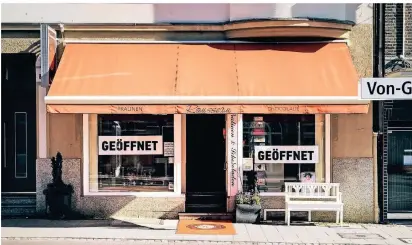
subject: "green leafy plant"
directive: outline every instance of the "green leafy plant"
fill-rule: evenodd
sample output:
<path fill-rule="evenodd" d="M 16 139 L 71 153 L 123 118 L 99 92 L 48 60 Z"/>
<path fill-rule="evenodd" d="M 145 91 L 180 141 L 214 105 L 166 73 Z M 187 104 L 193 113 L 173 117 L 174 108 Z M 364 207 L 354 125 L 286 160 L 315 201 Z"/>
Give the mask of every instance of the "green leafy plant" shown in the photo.
<path fill-rule="evenodd" d="M 252 206 L 253 205 L 260 205 L 261 203 L 261 199 L 258 193 L 256 191 L 251 197 Z"/>
<path fill-rule="evenodd" d="M 237 206 L 239 204 L 256 205 L 260 205 L 261 201 L 259 194 L 257 192 L 253 193 L 249 192 L 244 192 L 246 193 L 239 192 L 236 196 L 236 202 Z"/>
<path fill-rule="evenodd" d="M 235 199 L 236 204 L 244 204 L 244 202 L 243 193 L 240 193 L 240 192 L 236 194 L 236 201 Z"/>

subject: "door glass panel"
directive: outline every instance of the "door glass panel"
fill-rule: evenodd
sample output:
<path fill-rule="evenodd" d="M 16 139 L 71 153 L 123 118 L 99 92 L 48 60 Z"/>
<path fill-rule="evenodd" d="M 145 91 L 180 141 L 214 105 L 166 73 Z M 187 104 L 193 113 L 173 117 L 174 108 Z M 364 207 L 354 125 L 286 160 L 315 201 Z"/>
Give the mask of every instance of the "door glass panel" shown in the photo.
<path fill-rule="evenodd" d="M 27 112 L 16 112 L 15 115 L 15 171 L 15 178 L 27 178 Z"/>
<path fill-rule="evenodd" d="M 388 148 L 389 152 L 388 157 L 388 206 L 389 212 L 412 212 L 412 140 L 412 131 L 393 131 L 388 134 Z"/>

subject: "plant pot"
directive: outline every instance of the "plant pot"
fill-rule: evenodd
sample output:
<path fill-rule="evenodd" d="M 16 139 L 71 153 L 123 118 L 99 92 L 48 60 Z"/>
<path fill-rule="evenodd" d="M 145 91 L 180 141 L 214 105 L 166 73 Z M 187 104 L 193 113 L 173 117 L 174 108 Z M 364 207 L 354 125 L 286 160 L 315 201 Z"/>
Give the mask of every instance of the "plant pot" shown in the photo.
<path fill-rule="evenodd" d="M 73 187 L 70 185 L 61 184 L 59 185 L 52 184 L 48 184 L 47 189 L 44 190 L 43 193 L 46 197 L 46 204 L 49 208 L 50 213 L 48 214 L 52 218 L 57 218 L 57 219 L 66 217 L 70 214 L 71 210 L 71 196 L 73 192 Z"/>
<path fill-rule="evenodd" d="M 236 207 L 236 223 L 248 223 L 255 224 L 260 223 L 261 209 L 261 205 L 238 204 L 237 204 Z"/>

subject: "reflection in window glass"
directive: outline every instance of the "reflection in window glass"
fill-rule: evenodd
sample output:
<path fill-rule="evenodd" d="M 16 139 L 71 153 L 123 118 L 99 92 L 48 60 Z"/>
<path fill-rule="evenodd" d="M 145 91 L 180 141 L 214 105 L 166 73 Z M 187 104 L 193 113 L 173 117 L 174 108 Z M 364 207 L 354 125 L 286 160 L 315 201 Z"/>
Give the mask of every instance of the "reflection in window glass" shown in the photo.
<path fill-rule="evenodd" d="M 98 136 L 115 136 L 120 139 L 123 136 L 162 136 L 154 138 L 160 138 L 159 147 L 163 148 L 163 154 L 148 155 L 143 151 L 135 155 L 127 155 L 124 151 L 109 155 L 99 155 L 97 172 L 98 178 L 93 179 L 96 183 L 91 183 L 91 190 L 106 191 L 157 192 L 174 191 L 174 150 L 173 115 L 98 115 Z"/>
<path fill-rule="evenodd" d="M 289 115 L 273 114 L 271 115 L 243 115 L 243 156 L 250 164 L 252 156 L 252 148 L 256 145 L 315 145 L 315 115 Z M 260 192 L 279 192 L 284 191 L 284 182 L 311 182 L 315 180 L 315 164 L 255 164 L 255 170 L 257 173 L 257 184 Z M 247 190 L 247 179 L 251 172 L 244 168 L 243 188 Z M 253 168 L 250 165 L 249 169 Z"/>
<path fill-rule="evenodd" d="M 15 178 L 27 178 L 27 114 L 24 112 L 16 112 L 15 115 Z"/>

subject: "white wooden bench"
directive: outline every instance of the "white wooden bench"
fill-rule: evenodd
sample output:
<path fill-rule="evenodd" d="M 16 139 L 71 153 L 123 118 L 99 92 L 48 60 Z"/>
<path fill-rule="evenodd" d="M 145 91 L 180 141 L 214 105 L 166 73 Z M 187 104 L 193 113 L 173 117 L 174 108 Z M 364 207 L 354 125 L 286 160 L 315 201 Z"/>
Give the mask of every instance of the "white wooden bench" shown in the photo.
<path fill-rule="evenodd" d="M 343 209 L 342 194 L 339 190 L 339 183 L 285 183 L 285 221 L 289 227 L 290 223 L 290 213 L 293 211 L 301 211 L 308 212 L 309 223 L 311 220 L 311 211 L 336 211 L 336 223 L 340 223 L 341 226 L 343 222 Z"/>

